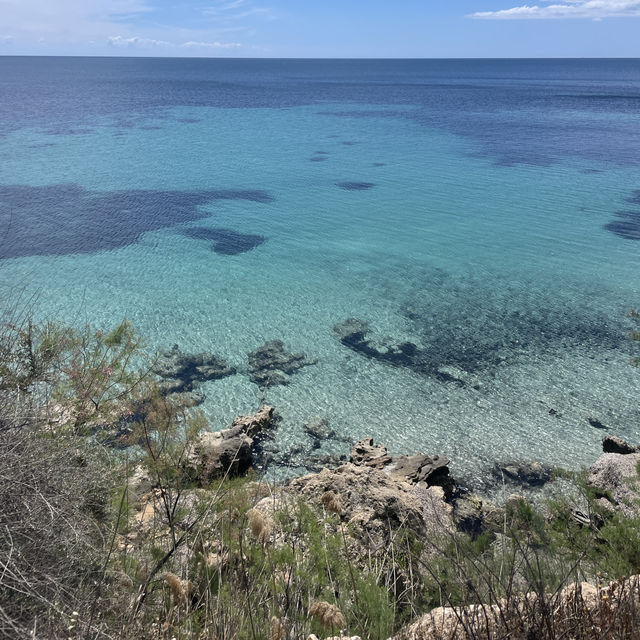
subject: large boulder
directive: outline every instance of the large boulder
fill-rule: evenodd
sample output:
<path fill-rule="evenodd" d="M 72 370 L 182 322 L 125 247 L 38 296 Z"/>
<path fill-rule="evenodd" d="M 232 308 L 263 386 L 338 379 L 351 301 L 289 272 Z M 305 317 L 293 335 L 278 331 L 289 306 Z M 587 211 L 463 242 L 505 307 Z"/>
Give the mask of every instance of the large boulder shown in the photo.
<path fill-rule="evenodd" d="M 453 530 L 451 506 L 445 502 L 442 488 L 413 484 L 371 466 L 347 463 L 333 470 L 323 469 L 320 473 L 307 475 L 295 479 L 287 486 L 287 491 L 308 501 L 326 505 L 328 499 L 334 499 L 333 507 L 339 514 L 342 521 L 348 525 L 354 537 L 366 547 L 381 549 L 388 543 L 393 531 L 403 526 L 417 535 L 420 540 L 430 535 L 442 534 Z"/>
<path fill-rule="evenodd" d="M 601 491 L 602 497 L 598 500 L 601 506 L 610 510 L 617 510 L 627 517 L 640 517 L 640 452 L 626 454 L 614 453 L 604 453 L 594 464 L 590 469 L 588 480 L 589 485 Z"/>
<path fill-rule="evenodd" d="M 625 455 L 640 452 L 640 447 L 636 446 L 630 445 L 620 437 L 608 435 L 603 438 L 603 453 L 613 453 Z"/>
<path fill-rule="evenodd" d="M 226 476 L 230 477 L 242 475 L 248 471 L 254 463 L 254 452 L 257 438 L 266 434 L 273 425 L 275 413 L 273 407 L 265 405 L 254 415 L 236 417 L 230 429 L 213 432 L 201 433 L 198 439 L 187 455 L 187 466 L 192 476 L 205 484 L 213 479 Z"/>

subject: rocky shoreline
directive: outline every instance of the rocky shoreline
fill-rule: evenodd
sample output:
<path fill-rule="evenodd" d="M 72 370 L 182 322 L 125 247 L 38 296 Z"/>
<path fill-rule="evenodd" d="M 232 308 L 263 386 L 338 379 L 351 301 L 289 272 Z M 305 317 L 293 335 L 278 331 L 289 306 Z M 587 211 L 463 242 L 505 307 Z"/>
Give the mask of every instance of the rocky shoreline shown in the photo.
<path fill-rule="evenodd" d="M 417 534 L 423 536 L 435 522 L 477 536 L 484 530 L 487 523 L 495 523 L 500 517 L 502 507 L 458 484 L 450 472 L 450 462 L 445 456 L 420 453 L 399 455 L 391 455 L 384 445 L 374 443 L 373 438 L 364 438 L 352 446 L 349 456 L 329 456 L 324 461 L 319 457 L 311 458 L 310 463 L 321 468 L 287 481 L 283 489 L 308 499 L 321 501 L 326 493 L 332 491 L 347 498 L 342 509 L 347 522 L 364 510 L 371 514 L 366 520 L 359 516 L 361 527 L 370 533 L 380 525 L 371 521 L 383 517 L 410 527 Z M 189 457 L 192 477 L 205 484 L 215 478 L 243 475 L 252 468 L 259 469 L 264 465 L 265 455 L 270 458 L 268 443 L 280 419 L 274 407 L 264 405 L 253 415 L 238 417 L 229 429 L 201 434 Z M 640 516 L 640 507 L 636 502 L 640 494 L 640 485 L 637 481 L 640 464 L 640 446 L 630 445 L 617 436 L 604 436 L 603 453 L 589 469 L 587 483 L 599 493 L 598 503 L 604 508 L 631 517 Z M 491 472 L 492 478 L 514 489 L 507 501 L 519 500 L 517 489 L 535 489 L 555 480 L 554 470 L 536 461 L 496 464 Z M 320 440 L 338 438 L 325 421 L 319 420 L 304 426 L 318 448 Z M 577 511 L 575 517 L 590 526 L 589 516 Z"/>
<path fill-rule="evenodd" d="M 414 594 L 424 589 L 424 576 L 390 557 L 395 553 L 408 553 L 422 568 L 446 559 L 446 542 L 465 539 L 487 545 L 493 554 L 510 545 L 506 523 L 530 508 L 526 498 L 514 492 L 500 505 L 457 484 L 446 456 L 421 453 L 395 455 L 369 437 L 354 443 L 347 459 L 268 487 L 258 476 L 250 476 L 244 486 L 253 496 L 243 521 L 261 548 L 284 549 L 295 539 L 304 557 L 312 540 L 299 534 L 307 516 L 323 525 L 323 540 L 332 535 L 343 542 L 343 551 L 355 569 L 392 566 L 392 572 L 385 579 L 397 591 Z M 596 618 L 606 605 L 609 616 L 635 603 L 636 593 L 640 596 L 638 576 L 607 585 L 568 581 L 557 593 L 522 591 L 500 601 L 459 607 L 441 606 L 421 616 L 419 610 L 393 638 L 397 640 L 432 640 L 482 637 L 505 624 L 504 615 L 535 616 L 538 603 L 549 598 L 557 611 Z M 192 487 L 183 495 L 184 520 L 178 525 L 188 530 L 198 520 L 196 506 L 205 494 L 222 481 L 243 476 L 260 469 L 269 439 L 280 422 L 275 408 L 264 404 L 255 414 L 239 416 L 227 430 L 201 433 L 188 451 L 183 463 Z M 587 472 L 586 484 L 595 494 L 600 513 L 576 507 L 566 515 L 574 526 L 597 535 L 609 512 L 627 518 L 640 517 L 640 448 L 611 435 L 603 439 L 603 452 Z M 119 542 L 123 546 L 140 544 L 162 517 L 160 496 L 151 478 L 142 474 L 132 480 L 134 495 L 138 496 L 137 530 Z M 491 474 L 510 486 L 538 488 L 557 479 L 555 472 L 535 462 L 496 465 Z M 217 571 L 231 571 L 230 559 L 221 542 L 214 540 L 207 561 Z M 314 421 L 306 426 L 312 441 L 336 437 L 326 422 Z M 187 544 L 176 558 L 176 571 L 181 574 L 200 551 Z M 320 600 L 314 606 L 318 610 L 326 605 L 339 622 L 337 629 L 343 629 L 344 618 L 335 606 Z M 286 621 L 274 618 L 271 625 L 286 625 Z M 531 585 L 515 574 L 514 579 L 524 585 Z M 231 515 L 239 507 L 229 505 Z M 305 516 L 299 505 L 309 510 Z M 553 623 L 563 625 L 563 618 Z"/>

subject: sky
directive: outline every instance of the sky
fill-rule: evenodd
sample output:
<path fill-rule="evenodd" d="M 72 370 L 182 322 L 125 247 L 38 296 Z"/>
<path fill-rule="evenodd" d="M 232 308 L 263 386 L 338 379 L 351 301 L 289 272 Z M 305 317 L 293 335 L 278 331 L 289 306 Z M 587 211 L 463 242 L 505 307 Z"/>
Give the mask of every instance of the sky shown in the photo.
<path fill-rule="evenodd" d="M 0 55 L 52 55 L 244 57 L 358 58 L 545 57 L 640 57 L 640 0 L 350 0 L 0 0 Z"/>

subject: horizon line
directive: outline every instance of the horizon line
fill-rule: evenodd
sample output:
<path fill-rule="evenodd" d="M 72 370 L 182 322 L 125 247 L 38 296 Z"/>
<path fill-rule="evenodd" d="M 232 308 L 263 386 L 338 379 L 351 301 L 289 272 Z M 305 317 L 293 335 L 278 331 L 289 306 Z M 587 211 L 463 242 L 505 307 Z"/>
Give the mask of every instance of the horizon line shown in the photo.
<path fill-rule="evenodd" d="M 286 60 L 333 61 L 360 61 L 369 60 L 388 61 L 392 60 L 407 61 L 427 60 L 431 61 L 440 60 L 460 61 L 487 60 L 640 60 L 640 56 L 633 57 L 625 56 L 495 56 L 486 57 L 482 56 L 467 56 L 455 57 L 445 56 L 423 57 L 387 57 L 361 56 L 340 57 L 282 56 L 278 57 L 260 56 L 181 56 L 125 55 L 91 54 L 0 54 L 0 58 L 101 58 L 112 59 L 155 59 L 178 60 L 269 60 L 273 61 Z"/>

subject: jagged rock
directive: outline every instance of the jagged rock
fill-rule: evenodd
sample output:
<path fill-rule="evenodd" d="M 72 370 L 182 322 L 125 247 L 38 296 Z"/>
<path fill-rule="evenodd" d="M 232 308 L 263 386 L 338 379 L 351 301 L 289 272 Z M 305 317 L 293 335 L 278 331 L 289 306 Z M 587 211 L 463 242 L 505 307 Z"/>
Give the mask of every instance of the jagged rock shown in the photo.
<path fill-rule="evenodd" d="M 521 485 L 536 486 L 541 486 L 552 480 L 552 469 L 535 461 L 533 462 L 514 462 L 502 465 L 496 464 L 492 471 L 493 476 L 498 480 L 503 480 Z"/>
<path fill-rule="evenodd" d="M 192 391 L 195 384 L 211 380 L 220 379 L 235 374 L 237 369 L 228 365 L 226 361 L 212 354 L 207 353 L 193 354 L 186 354 L 180 350 L 177 344 L 159 356 L 153 372 L 166 380 L 176 381 L 163 384 L 165 393 L 178 393 Z"/>
<path fill-rule="evenodd" d="M 271 340 L 248 354 L 250 380 L 261 387 L 280 385 L 285 385 L 289 383 L 289 376 L 306 366 L 316 364 L 317 360 L 308 358 L 302 353 L 295 354 L 286 352 L 282 340 Z"/>
<path fill-rule="evenodd" d="M 187 466 L 194 478 L 206 483 L 212 479 L 226 475 L 230 477 L 245 474 L 254 463 L 254 451 L 257 438 L 264 434 L 273 426 L 275 408 L 265 405 L 256 414 L 248 416 L 240 416 L 236 418 L 229 429 L 216 432 L 207 432 L 201 434 L 187 457 Z"/>
<path fill-rule="evenodd" d="M 233 428 L 216 432 L 203 433 L 188 457 L 188 465 L 194 477 L 205 483 L 215 478 L 222 477 L 226 474 L 230 477 L 245 474 L 253 464 L 253 439 L 243 432 L 241 427 L 233 427 Z"/>
<path fill-rule="evenodd" d="M 456 500 L 454 507 L 454 519 L 459 529 L 470 536 L 474 539 L 482 533 L 484 527 L 482 505 L 482 501 L 477 495 L 470 495 Z"/>
<path fill-rule="evenodd" d="M 603 440 L 603 453 L 613 453 L 625 455 L 640 452 L 640 447 L 630 445 L 620 437 L 616 436 L 605 436 Z"/>
<path fill-rule="evenodd" d="M 640 476 L 638 472 L 640 461 L 640 452 L 626 454 L 610 453 L 605 453 L 591 466 L 588 480 L 588 484 L 600 490 L 603 495 L 598 501 L 604 508 L 619 510 L 622 514 L 628 517 L 640 517 Z"/>
<path fill-rule="evenodd" d="M 381 466 L 389 463 L 393 459 L 388 455 L 386 447 L 381 445 L 375 446 L 372 438 L 365 438 L 355 444 L 350 453 L 350 462 L 356 465 Z"/>
<path fill-rule="evenodd" d="M 440 455 L 432 456 L 420 454 L 410 456 L 402 456 L 393 458 L 393 463 L 389 468 L 392 474 L 402 477 L 413 483 L 424 482 L 430 486 L 441 486 L 449 488 L 449 484 L 454 485 L 449 474 L 449 460 L 445 457 Z"/>
<path fill-rule="evenodd" d="M 389 541 L 390 531 L 402 526 L 406 527 L 423 539 L 430 533 L 453 531 L 452 507 L 444 501 L 444 493 L 440 487 L 426 487 L 422 485 L 414 485 L 370 466 L 347 463 L 333 470 L 324 469 L 319 473 L 296 478 L 289 484 L 287 491 L 305 499 L 321 503 L 323 495 L 331 491 L 336 495 L 341 506 L 341 519 L 350 525 L 351 530 L 365 547 L 383 548 Z"/>
<path fill-rule="evenodd" d="M 238 427 L 246 434 L 252 438 L 265 434 L 274 426 L 278 419 L 275 408 L 264 404 L 261 409 L 253 415 L 243 416 L 239 416 L 232 422 L 232 428 Z"/>

